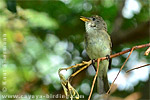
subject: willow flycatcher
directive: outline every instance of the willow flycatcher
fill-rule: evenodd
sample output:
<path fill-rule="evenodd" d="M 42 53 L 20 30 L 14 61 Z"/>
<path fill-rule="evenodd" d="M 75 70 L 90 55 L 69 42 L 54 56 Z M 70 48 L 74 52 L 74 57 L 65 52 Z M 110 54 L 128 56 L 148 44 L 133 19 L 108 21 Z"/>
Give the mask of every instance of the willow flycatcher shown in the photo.
<path fill-rule="evenodd" d="M 102 18 L 103 17 L 97 16 L 99 15 L 95 15 L 91 17 L 81 17 L 80 19 L 85 22 L 86 35 L 85 36 L 85 48 L 87 53 L 91 60 L 92 59 L 96 59 L 102 57 L 109 56 L 111 53 L 111 47 L 112 45 L 110 37 L 108 33 L 107 32 L 107 26 L 105 22 Z M 109 88 L 109 85 L 107 75 L 108 66 L 110 66 L 110 58 L 108 62 L 108 60 L 104 60 L 100 62 L 99 67 L 98 75 L 97 80 L 97 90 L 99 94 L 103 94 L 107 92 Z M 97 66 L 97 64 L 94 65 Z"/>

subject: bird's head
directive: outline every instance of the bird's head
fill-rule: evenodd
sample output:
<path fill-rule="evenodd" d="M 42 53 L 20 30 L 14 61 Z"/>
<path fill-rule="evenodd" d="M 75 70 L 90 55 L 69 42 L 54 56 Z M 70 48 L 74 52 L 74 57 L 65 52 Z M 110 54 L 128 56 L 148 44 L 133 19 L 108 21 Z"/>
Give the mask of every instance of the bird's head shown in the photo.
<path fill-rule="evenodd" d="M 88 29 L 93 30 L 106 30 L 107 32 L 107 26 L 105 22 L 102 17 L 98 16 L 99 15 L 95 15 L 91 17 L 87 17 L 81 16 L 81 18 L 80 19 L 85 22 L 86 31 L 90 30 Z"/>

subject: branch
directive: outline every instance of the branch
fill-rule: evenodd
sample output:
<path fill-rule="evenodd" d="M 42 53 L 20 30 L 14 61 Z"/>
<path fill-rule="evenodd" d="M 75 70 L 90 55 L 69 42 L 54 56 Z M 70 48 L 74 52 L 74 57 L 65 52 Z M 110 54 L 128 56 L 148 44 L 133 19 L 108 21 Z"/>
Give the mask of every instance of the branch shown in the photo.
<path fill-rule="evenodd" d="M 134 49 L 135 51 L 135 47 L 134 46 L 131 50 L 131 51 L 127 58 L 121 67 L 117 75 L 111 85 L 108 91 L 107 92 L 108 95 L 110 91 L 113 86 L 115 81 L 123 68 L 128 60 L 133 51 Z"/>
<path fill-rule="evenodd" d="M 98 74 L 99 68 L 99 64 L 101 60 L 99 59 L 97 59 L 97 69 L 94 79 L 93 78 L 93 83 L 91 89 L 90 94 L 88 98 L 88 100 L 90 100 L 94 87 L 96 79 Z"/>
<path fill-rule="evenodd" d="M 149 66 L 150 64 L 148 64 L 138 67 L 128 70 L 125 72 L 127 73 L 133 70 L 141 68 L 147 66 Z"/>
<path fill-rule="evenodd" d="M 67 68 L 60 68 L 58 72 L 61 82 L 62 85 L 64 89 L 66 96 L 71 96 L 72 99 L 74 95 L 75 96 L 78 96 L 75 98 L 79 98 L 79 96 L 77 92 L 71 85 L 69 81 L 70 77 L 73 77 L 86 68 L 91 64 L 92 64 L 92 61 L 91 60 L 86 62 L 84 60 L 82 63 L 74 65 L 75 66 L 71 66 Z M 146 44 L 135 46 L 130 49 L 128 49 L 124 51 L 111 55 L 110 54 L 110 58 L 113 58 L 119 56 L 128 52 L 130 52 L 129 56 L 128 57 L 120 69 L 116 77 L 111 85 L 110 89 L 107 91 L 107 95 L 109 93 L 113 85 L 119 74 L 123 68 L 125 64 L 129 58 L 133 50 L 134 50 L 146 47 L 150 47 L 150 43 Z M 60 71 L 65 70 L 66 70 L 77 67 L 82 67 L 80 66 L 85 66 L 78 71 L 73 74 L 66 80 L 64 76 L 62 76 L 64 75 L 60 73 Z M 93 90 L 96 78 L 98 73 L 98 69 L 99 67 L 97 67 L 97 71 L 94 78 L 90 94 L 88 100 L 90 100 L 91 95 Z M 98 66 L 99 66 L 99 61 L 105 60 L 109 58 L 106 57 L 100 57 L 102 58 L 98 58 L 98 59 L 94 61 L 97 62 L 98 62 Z"/>
<path fill-rule="evenodd" d="M 133 49 L 129 49 L 125 50 L 121 52 L 111 55 L 110 54 L 110 58 L 113 58 L 121 55 L 131 51 Z M 140 45 L 137 46 L 134 46 L 134 50 L 147 47 L 150 47 L 150 43 L 146 44 Z M 109 59 L 106 57 L 102 57 L 99 59 L 104 60 Z M 97 60 L 96 59 L 96 61 L 97 61 Z"/>

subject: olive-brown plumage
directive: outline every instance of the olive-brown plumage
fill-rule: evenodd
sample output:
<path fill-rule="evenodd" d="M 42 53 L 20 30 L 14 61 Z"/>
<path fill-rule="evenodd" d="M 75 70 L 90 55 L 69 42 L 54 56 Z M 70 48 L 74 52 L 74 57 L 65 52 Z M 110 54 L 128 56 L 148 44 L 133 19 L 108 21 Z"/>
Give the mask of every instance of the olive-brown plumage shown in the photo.
<path fill-rule="evenodd" d="M 111 40 L 109 34 L 107 32 L 107 26 L 105 22 L 102 18 L 103 17 L 101 17 L 97 15 L 90 17 L 81 17 L 80 19 L 84 21 L 85 23 L 86 34 L 85 37 L 85 48 L 87 53 L 91 60 L 92 59 L 98 59 L 96 58 L 104 57 L 111 54 Z M 109 88 L 109 85 L 107 77 L 107 72 L 109 64 L 109 61 L 107 60 L 103 60 L 105 61 L 101 61 L 100 64 L 98 73 L 97 82 L 97 89 L 99 94 L 103 94 L 107 92 Z M 94 65 L 97 66 L 97 64 Z"/>

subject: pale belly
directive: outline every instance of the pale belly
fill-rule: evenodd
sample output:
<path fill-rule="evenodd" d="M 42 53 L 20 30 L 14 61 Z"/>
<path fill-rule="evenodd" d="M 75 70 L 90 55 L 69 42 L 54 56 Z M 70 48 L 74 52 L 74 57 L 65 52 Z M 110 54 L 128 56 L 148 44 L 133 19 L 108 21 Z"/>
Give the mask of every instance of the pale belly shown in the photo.
<path fill-rule="evenodd" d="M 90 31 L 87 35 L 86 33 L 85 43 L 86 42 L 85 48 L 87 53 L 90 58 L 91 59 L 95 59 L 103 57 L 106 57 L 106 55 L 110 55 L 111 53 L 111 41 L 109 36 L 105 31 L 101 30 L 97 32 L 95 31 L 94 33 L 93 30 L 90 34 Z M 104 74 L 104 76 L 107 75 L 107 70 L 109 65 L 109 61 L 107 60 L 105 60 L 103 61 L 100 62 L 99 72 L 101 73 L 97 74 L 102 77 Z M 95 63 L 95 66 L 97 66 L 97 63 Z"/>

